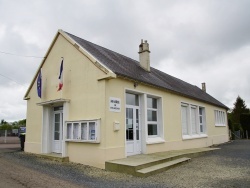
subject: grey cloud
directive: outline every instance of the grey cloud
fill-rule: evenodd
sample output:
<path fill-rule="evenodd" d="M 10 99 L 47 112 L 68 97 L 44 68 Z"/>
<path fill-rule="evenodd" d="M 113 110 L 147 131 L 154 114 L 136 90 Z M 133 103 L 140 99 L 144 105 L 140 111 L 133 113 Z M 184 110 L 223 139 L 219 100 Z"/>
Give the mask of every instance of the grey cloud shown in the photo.
<path fill-rule="evenodd" d="M 61 29 L 112 50 L 138 60 L 138 46 L 142 38 L 149 41 L 151 53 L 151 66 L 161 68 L 168 73 L 200 87 L 201 82 L 207 82 L 209 93 L 229 106 L 239 94 L 248 101 L 249 87 L 247 83 L 249 79 L 247 71 L 248 67 L 244 61 L 250 58 L 246 50 L 242 52 L 250 43 L 250 23 L 248 19 L 250 15 L 250 1 L 246 0 L 237 1 L 219 0 L 200 1 L 194 0 L 187 1 L 183 0 L 160 0 L 154 1 L 144 0 L 132 1 L 110 0 L 106 1 L 98 0 L 74 0 L 70 1 L 62 0 L 50 1 L 46 0 L 28 1 L 6 1 L 0 0 L 0 14 L 1 18 L 0 29 L 5 27 L 7 32 L 0 31 L 0 50 L 26 55 L 44 56 L 57 30 Z M 0 54 L 0 72 L 28 86 L 42 59 L 24 58 Z M 23 93 L 18 95 L 15 87 L 24 88 L 17 85 L 11 89 L 12 82 L 0 76 L 0 85 L 3 92 L 16 93 L 14 97 L 22 100 Z M 16 108 L 24 112 L 17 112 L 16 118 L 25 118 L 25 108 L 23 111 L 23 101 L 15 105 L 11 104 L 11 98 L 5 98 L 9 110 Z M 242 67 L 240 76 L 236 74 L 235 62 L 240 63 Z M 3 116 L 7 119 L 15 119 L 14 116 Z M 236 84 L 241 78 L 245 81 L 241 84 Z M 2 107 L 0 107 L 0 119 L 2 115 Z M 239 56 L 235 55 L 239 50 Z"/>

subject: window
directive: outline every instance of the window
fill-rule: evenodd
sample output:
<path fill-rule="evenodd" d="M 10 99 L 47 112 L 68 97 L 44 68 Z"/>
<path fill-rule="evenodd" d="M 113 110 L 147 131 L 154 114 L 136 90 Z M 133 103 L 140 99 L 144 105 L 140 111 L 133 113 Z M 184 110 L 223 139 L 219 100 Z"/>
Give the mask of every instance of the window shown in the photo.
<path fill-rule="evenodd" d="M 198 134 L 198 128 L 197 124 L 198 126 L 197 119 L 197 107 L 195 106 L 191 106 L 190 110 L 191 108 L 191 125 L 192 135 L 197 134 Z"/>
<path fill-rule="evenodd" d="M 204 119 L 205 115 L 205 108 L 201 107 L 199 107 L 199 117 L 200 131 L 201 133 L 205 133 L 205 117 Z"/>
<path fill-rule="evenodd" d="M 126 94 L 126 104 L 135 106 L 139 106 L 139 96 L 135 94 L 127 93 Z"/>
<path fill-rule="evenodd" d="M 189 120 L 188 111 L 188 105 L 186 105 L 182 104 L 181 108 L 182 112 L 182 134 L 184 135 L 188 135 L 189 132 L 188 127 L 188 120 L 189 122 L 188 118 Z"/>
<path fill-rule="evenodd" d="M 184 139 L 193 138 L 204 137 L 206 132 L 205 121 L 205 109 L 206 108 L 195 105 L 188 104 L 186 103 L 182 103 L 181 106 L 181 116 L 182 130 L 182 134 Z"/>
<path fill-rule="evenodd" d="M 67 130 L 66 136 L 66 140 L 69 141 L 89 142 L 98 142 L 100 141 L 99 134 L 99 120 L 92 120 L 94 121 L 90 121 L 66 122 L 66 132 Z"/>
<path fill-rule="evenodd" d="M 225 112 L 224 111 L 216 110 L 215 111 L 215 125 L 218 126 L 226 126 L 226 119 Z"/>
<path fill-rule="evenodd" d="M 147 97 L 147 120 L 148 124 L 147 122 L 148 128 L 148 136 L 157 136 L 158 134 L 158 120 L 157 122 L 158 117 L 157 100 L 156 98 Z"/>

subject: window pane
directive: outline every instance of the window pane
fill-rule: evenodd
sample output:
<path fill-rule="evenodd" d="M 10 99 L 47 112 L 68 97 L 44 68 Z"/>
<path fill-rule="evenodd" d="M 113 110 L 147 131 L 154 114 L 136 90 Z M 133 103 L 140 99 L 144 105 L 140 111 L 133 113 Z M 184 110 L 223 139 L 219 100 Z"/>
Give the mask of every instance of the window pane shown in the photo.
<path fill-rule="evenodd" d="M 67 139 L 71 139 L 71 133 L 72 127 L 71 123 L 68 123 L 67 126 Z"/>
<path fill-rule="evenodd" d="M 89 139 L 91 140 L 95 140 L 95 133 L 96 135 L 95 130 L 95 122 L 89 122 Z"/>
<path fill-rule="evenodd" d="M 60 114 L 55 114 L 55 122 L 60 122 Z"/>
<path fill-rule="evenodd" d="M 203 124 L 200 124 L 200 132 L 204 132 L 203 128 Z"/>
<path fill-rule="evenodd" d="M 148 124 L 148 133 L 149 137 L 151 135 L 157 135 L 157 124 Z"/>
<path fill-rule="evenodd" d="M 191 120 L 192 132 L 193 134 L 197 134 L 197 119 L 196 116 L 197 118 L 196 112 L 196 108 L 191 108 Z"/>
<path fill-rule="evenodd" d="M 224 126 L 226 121 L 225 120 L 225 114 L 226 113 L 222 112 L 222 123 Z"/>
<path fill-rule="evenodd" d="M 79 126 L 78 123 L 74 123 L 73 126 L 73 139 L 78 139 L 79 130 Z"/>
<path fill-rule="evenodd" d="M 139 130 L 139 109 L 136 109 L 136 140 L 139 140 L 140 139 Z"/>
<path fill-rule="evenodd" d="M 60 128 L 60 121 L 59 123 L 55 123 L 55 130 L 53 130 L 58 132 Z"/>
<path fill-rule="evenodd" d="M 63 106 L 58 106 L 60 107 L 54 107 L 54 111 L 58 111 L 63 110 Z"/>
<path fill-rule="evenodd" d="M 183 135 L 187 135 L 188 133 L 188 108 L 185 106 L 183 106 L 181 107 L 182 111 L 182 131 Z"/>
<path fill-rule="evenodd" d="M 139 106 L 139 99 L 138 95 L 134 94 L 126 93 L 126 104 L 130 105 Z"/>
<path fill-rule="evenodd" d="M 147 108 L 152 108 L 157 109 L 157 99 L 148 97 L 147 100 Z"/>
<path fill-rule="evenodd" d="M 54 132 L 54 140 L 59 140 L 60 136 L 60 132 Z"/>
<path fill-rule="evenodd" d="M 149 121 L 157 121 L 157 111 L 149 110 L 147 110 L 148 120 Z"/>
<path fill-rule="evenodd" d="M 199 109 L 199 115 L 202 115 L 203 113 L 203 111 L 201 107 Z"/>
<path fill-rule="evenodd" d="M 87 123 L 81 123 L 81 140 L 87 140 Z"/>
<path fill-rule="evenodd" d="M 126 108 L 126 129 L 132 129 L 133 127 L 133 109 L 131 108 Z"/>

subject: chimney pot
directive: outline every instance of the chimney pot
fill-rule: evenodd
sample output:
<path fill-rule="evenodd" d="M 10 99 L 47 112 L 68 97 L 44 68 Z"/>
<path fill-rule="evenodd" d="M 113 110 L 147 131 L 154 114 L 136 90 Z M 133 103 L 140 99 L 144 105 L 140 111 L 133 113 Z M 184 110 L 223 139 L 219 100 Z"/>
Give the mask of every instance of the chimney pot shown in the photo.
<path fill-rule="evenodd" d="M 139 58 L 140 66 L 147 71 L 150 72 L 150 58 L 149 43 L 148 45 L 147 40 L 144 41 L 144 43 L 142 38 L 141 43 L 139 46 Z"/>
<path fill-rule="evenodd" d="M 202 83 L 202 89 L 205 93 L 206 91 L 206 83 Z"/>

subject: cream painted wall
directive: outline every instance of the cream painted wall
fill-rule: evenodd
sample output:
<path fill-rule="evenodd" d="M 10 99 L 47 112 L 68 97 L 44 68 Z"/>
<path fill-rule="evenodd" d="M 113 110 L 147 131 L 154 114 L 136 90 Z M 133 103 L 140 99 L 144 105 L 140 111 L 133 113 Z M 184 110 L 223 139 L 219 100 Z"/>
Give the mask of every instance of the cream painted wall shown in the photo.
<path fill-rule="evenodd" d="M 107 148 L 116 148 L 124 147 L 124 152 L 125 150 L 125 90 L 132 90 L 140 93 L 144 93 L 148 94 L 162 97 L 163 105 L 163 113 L 164 135 L 165 143 L 151 144 L 147 144 L 146 149 L 146 153 L 150 153 L 163 151 L 192 148 L 212 146 L 210 145 L 215 144 L 223 143 L 228 141 L 228 127 L 215 127 L 214 110 L 217 109 L 221 110 L 226 113 L 225 109 L 219 108 L 209 104 L 191 99 L 164 91 L 160 89 L 142 84 L 140 84 L 134 89 L 134 83 L 130 81 L 119 78 L 108 81 L 106 85 L 106 125 L 107 123 L 106 129 L 107 143 Z M 185 140 L 182 139 L 181 114 L 181 102 L 184 102 L 205 107 L 206 113 L 206 123 L 207 133 L 208 137 L 195 139 Z M 120 98 L 121 100 L 122 109 L 120 113 L 110 112 L 108 108 L 109 97 L 113 97 Z M 113 127 L 111 126 L 114 121 L 119 121 L 121 127 L 120 131 L 116 132 L 113 131 Z"/>
<path fill-rule="evenodd" d="M 26 131 L 25 150 L 26 152 L 39 153 L 41 152 L 41 141 L 42 121 L 42 107 L 35 105 L 42 100 L 37 96 L 37 92 L 36 87 L 32 87 L 29 94 L 30 98 L 31 99 L 27 100 L 27 106 L 26 125 Z"/>

